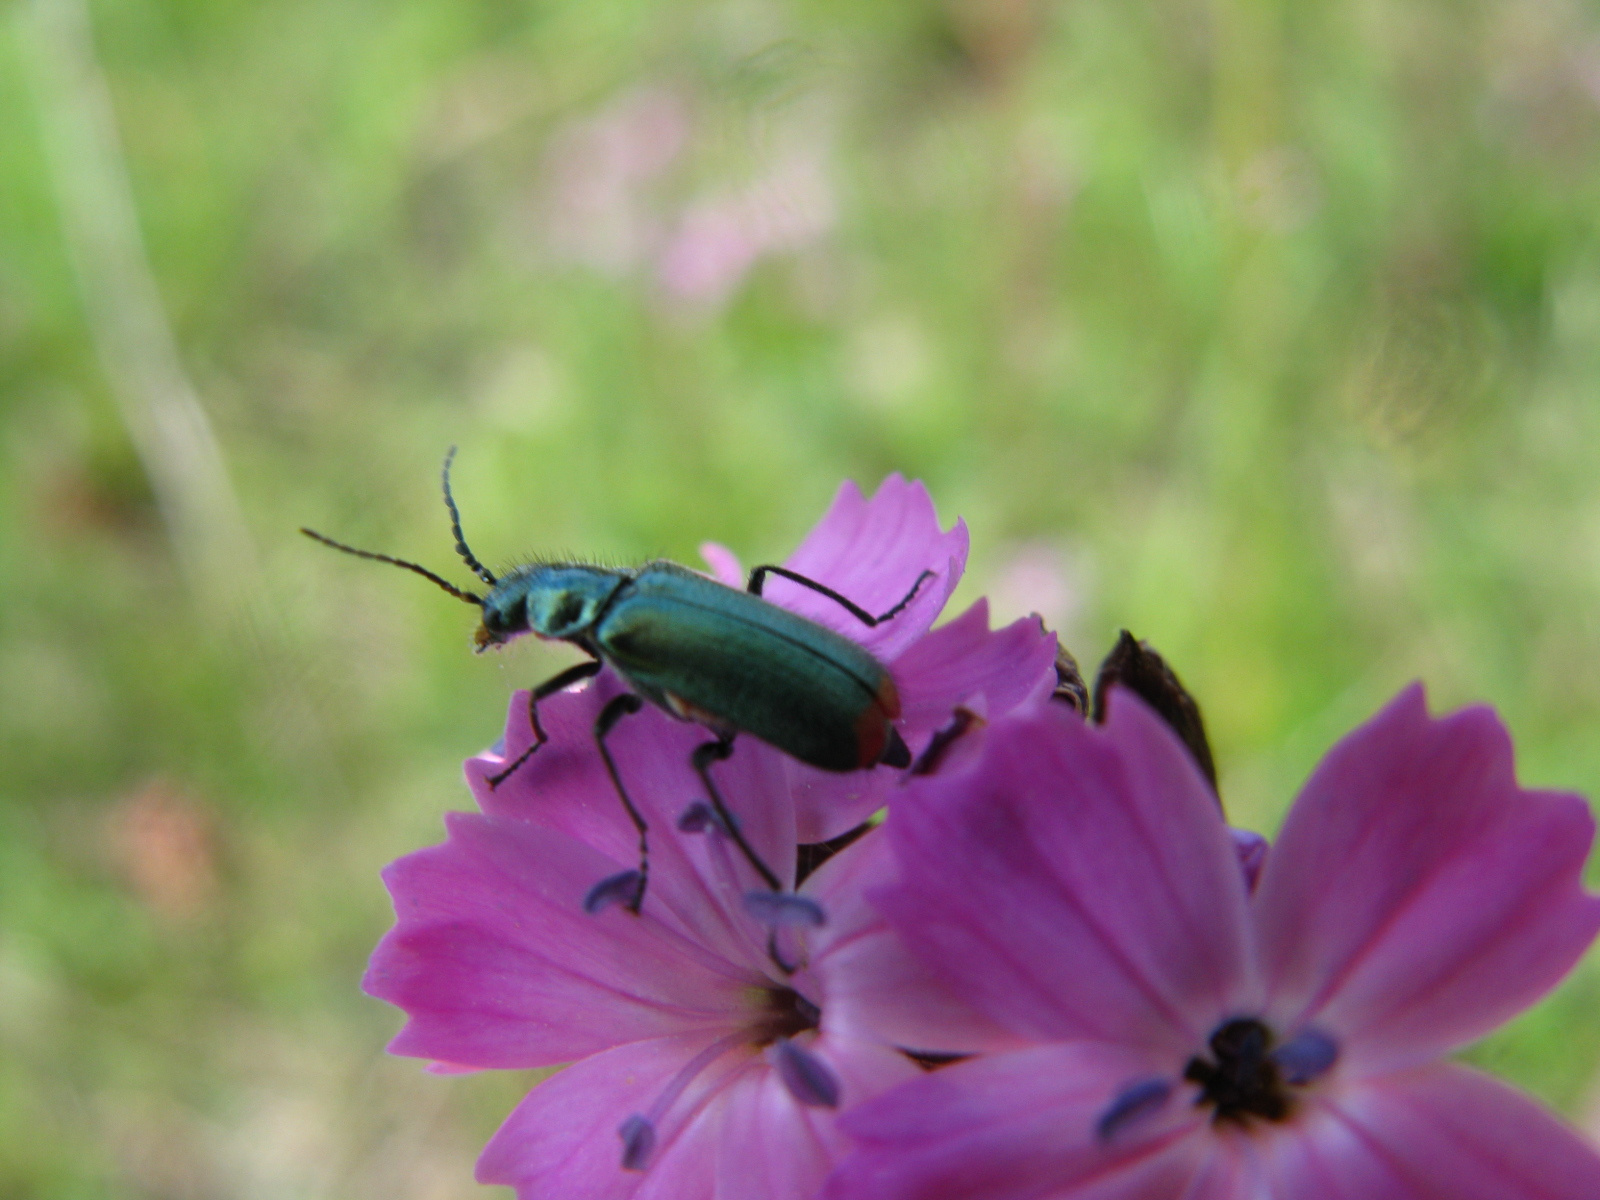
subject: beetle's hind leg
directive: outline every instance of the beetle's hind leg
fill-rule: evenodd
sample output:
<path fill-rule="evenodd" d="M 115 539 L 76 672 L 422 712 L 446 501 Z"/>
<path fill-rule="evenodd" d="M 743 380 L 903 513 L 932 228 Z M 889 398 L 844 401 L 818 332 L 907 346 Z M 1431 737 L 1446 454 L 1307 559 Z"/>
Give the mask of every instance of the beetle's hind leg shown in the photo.
<path fill-rule="evenodd" d="M 768 564 L 755 567 L 750 574 L 746 590 L 761 597 L 767 575 L 775 575 L 806 587 L 834 601 L 868 627 L 873 627 L 898 615 L 915 597 L 924 583 L 936 574 L 931 570 L 923 570 L 907 594 L 888 610 L 875 616 L 838 592 L 820 582 L 781 566 Z"/>
<path fill-rule="evenodd" d="M 534 739 L 527 749 L 505 768 L 486 779 L 491 791 L 508 778 L 549 740 L 538 716 L 538 703 L 580 681 L 593 676 L 600 671 L 603 664 L 598 659 L 577 664 L 559 673 L 531 690 L 529 694 L 528 713 Z"/>
<path fill-rule="evenodd" d="M 781 892 L 783 888 L 782 882 L 749 843 L 724 801 L 710 774 L 710 764 L 727 760 L 733 752 L 733 733 L 719 735 L 717 740 L 701 744 L 691 754 L 691 764 L 704 785 L 721 830 L 731 838 L 747 861 L 772 891 Z"/>

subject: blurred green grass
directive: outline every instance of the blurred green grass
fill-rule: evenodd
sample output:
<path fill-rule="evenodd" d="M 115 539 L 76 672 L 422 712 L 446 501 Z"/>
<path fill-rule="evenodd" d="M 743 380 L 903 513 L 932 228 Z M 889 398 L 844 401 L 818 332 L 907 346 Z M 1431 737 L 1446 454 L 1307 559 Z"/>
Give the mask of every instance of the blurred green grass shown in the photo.
<path fill-rule="evenodd" d="M 469 804 L 456 764 L 495 737 L 508 694 L 558 661 L 537 647 L 482 660 L 466 653 L 469 616 L 419 583 L 321 553 L 293 533 L 303 523 L 443 567 L 450 557 L 434 476 L 444 446 L 459 442 L 458 491 L 475 545 L 491 561 L 537 551 L 688 559 L 708 537 L 753 558 L 784 553 L 845 477 L 920 476 L 975 536 L 966 600 L 991 592 L 1000 620 L 1040 607 L 1091 663 L 1124 625 L 1156 643 L 1205 704 L 1234 816 L 1269 830 L 1326 746 L 1411 677 L 1426 679 L 1435 707 L 1493 702 L 1516 734 L 1525 782 L 1600 794 L 1600 409 L 1600 22 L 1575 2 L 983 0 L 912 3 L 269 3 L 13 0 L 0 17 L 0 1194 L 49 1197 L 468 1197 L 472 1156 L 529 1081 L 512 1075 L 434 1078 L 380 1054 L 398 1016 L 356 989 L 366 954 L 389 920 L 378 867 L 440 835 L 439 813 Z M 140 297 L 90 233 L 112 202 L 93 185 L 95 161 L 125 177 L 178 364 L 211 418 L 244 517 L 238 531 L 213 504 L 174 543 L 157 451 L 131 437 L 124 413 L 141 365 L 106 329 Z M 1592 961 L 1551 999 L 1470 1054 L 1578 1117 L 1600 1102 L 1600 968 Z M 74 112 L 103 80 L 119 143 L 74 142 Z"/>

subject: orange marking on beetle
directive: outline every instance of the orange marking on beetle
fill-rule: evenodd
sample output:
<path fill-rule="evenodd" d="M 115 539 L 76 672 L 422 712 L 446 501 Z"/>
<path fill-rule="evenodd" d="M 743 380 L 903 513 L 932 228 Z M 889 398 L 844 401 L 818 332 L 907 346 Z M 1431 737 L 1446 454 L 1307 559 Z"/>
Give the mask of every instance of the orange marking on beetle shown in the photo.
<path fill-rule="evenodd" d="M 878 764 L 889 742 L 892 721 L 901 714 L 901 705 L 896 686 L 891 676 L 885 672 L 874 698 L 857 717 L 854 726 L 858 755 L 859 769 L 870 769 Z"/>
<path fill-rule="evenodd" d="M 892 678 L 886 671 L 876 694 L 876 701 L 888 720 L 898 719 L 901 714 L 901 704 L 897 689 Z"/>
<path fill-rule="evenodd" d="M 857 717 L 854 723 L 859 768 L 868 769 L 877 765 L 889 743 L 891 732 L 891 722 L 900 715 L 901 706 L 896 686 L 886 671 L 874 697 Z"/>
<path fill-rule="evenodd" d="M 672 714 L 682 720 L 700 724 L 718 732 L 733 732 L 734 728 L 727 720 L 687 700 L 676 693 L 664 692 L 664 697 Z"/>
<path fill-rule="evenodd" d="M 854 729 L 858 755 L 858 767 L 863 770 L 877 765 L 888 743 L 890 723 L 877 703 L 870 703 L 856 719 Z"/>

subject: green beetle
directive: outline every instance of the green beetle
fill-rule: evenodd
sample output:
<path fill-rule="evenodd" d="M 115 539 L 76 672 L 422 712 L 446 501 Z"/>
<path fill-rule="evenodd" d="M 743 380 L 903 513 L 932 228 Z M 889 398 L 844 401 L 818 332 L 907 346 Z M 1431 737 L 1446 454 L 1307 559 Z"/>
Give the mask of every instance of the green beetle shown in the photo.
<path fill-rule="evenodd" d="M 746 732 L 804 763 L 833 772 L 910 764 L 910 752 L 893 723 L 900 715 L 900 699 L 888 670 L 857 642 L 760 597 L 765 578 L 776 574 L 829 597 L 869 628 L 891 619 L 907 606 L 934 572 L 925 570 L 898 604 L 875 616 L 820 582 L 775 564 L 755 567 L 742 591 L 669 561 L 654 561 L 637 568 L 614 568 L 575 563 L 535 563 L 497 578 L 474 556 L 465 541 L 448 481 L 453 448 L 444 462 L 443 488 L 459 555 L 490 590 L 483 595 L 457 587 L 418 564 L 348 546 L 307 528 L 301 532 L 340 551 L 412 570 L 482 611 L 482 622 L 474 637 L 480 652 L 525 634 L 572 643 L 591 657 L 530 690 L 529 716 L 534 738 L 528 749 L 488 782 L 497 787 L 548 740 L 537 713 L 539 702 L 610 665 L 632 690 L 610 700 L 595 722 L 595 736 L 606 767 L 641 840 L 641 868 L 598 884 L 587 903 L 592 909 L 618 899 L 638 913 L 648 874 L 647 824 L 623 786 L 605 739 L 618 720 L 649 702 L 679 719 L 703 724 L 717 735 L 693 753 L 692 764 L 706 786 L 719 823 L 773 890 L 782 890 L 778 877 L 745 842 L 711 779 L 708 765 L 731 755 L 734 736 Z"/>

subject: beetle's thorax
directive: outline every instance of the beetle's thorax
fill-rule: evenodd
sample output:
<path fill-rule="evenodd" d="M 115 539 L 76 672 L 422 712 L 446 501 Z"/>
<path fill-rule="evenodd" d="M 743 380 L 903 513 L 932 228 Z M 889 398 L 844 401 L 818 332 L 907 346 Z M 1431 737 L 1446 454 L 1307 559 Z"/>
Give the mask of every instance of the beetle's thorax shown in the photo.
<path fill-rule="evenodd" d="M 579 640 L 593 627 L 613 597 L 635 574 L 629 570 L 585 565 L 556 563 L 526 566 L 503 575 L 483 602 L 483 626 L 478 635 L 479 645 L 500 644 L 527 632 L 546 639 Z"/>

